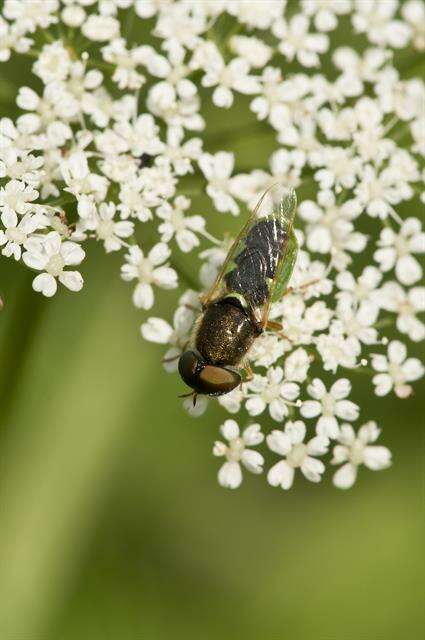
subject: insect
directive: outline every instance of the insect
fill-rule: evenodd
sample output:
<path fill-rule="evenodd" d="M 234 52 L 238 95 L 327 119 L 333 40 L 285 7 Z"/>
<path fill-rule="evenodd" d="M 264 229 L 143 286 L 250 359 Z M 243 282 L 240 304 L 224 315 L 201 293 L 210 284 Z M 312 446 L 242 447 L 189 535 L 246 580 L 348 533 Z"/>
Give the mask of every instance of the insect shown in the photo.
<path fill-rule="evenodd" d="M 298 248 L 293 226 L 296 207 L 296 196 L 294 190 L 283 192 L 281 185 L 273 185 L 262 196 L 232 245 L 222 268 L 209 292 L 201 297 L 202 313 L 195 323 L 188 349 L 179 358 L 178 368 L 183 381 L 193 390 L 185 396 L 193 396 L 194 406 L 198 394 L 217 396 L 229 393 L 245 380 L 252 379 L 252 374 L 248 357 L 249 351 L 257 337 L 267 328 L 278 330 L 282 329 L 280 324 L 268 321 L 271 304 L 282 296 L 286 289 L 294 267 Z"/>

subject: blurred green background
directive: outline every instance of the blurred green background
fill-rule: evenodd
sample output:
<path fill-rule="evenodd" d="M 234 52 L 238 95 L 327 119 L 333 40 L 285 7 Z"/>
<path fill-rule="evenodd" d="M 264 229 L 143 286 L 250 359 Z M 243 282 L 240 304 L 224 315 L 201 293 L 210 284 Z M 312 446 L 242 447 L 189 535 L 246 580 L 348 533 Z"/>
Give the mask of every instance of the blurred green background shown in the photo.
<path fill-rule="evenodd" d="M 212 443 L 226 414 L 215 402 L 201 419 L 188 418 L 176 397 L 183 387 L 176 375 L 167 375 L 159 364 L 163 348 L 142 342 L 137 327 L 149 315 L 171 318 L 179 292 L 158 293 L 158 307 L 147 315 L 131 308 L 131 288 L 119 279 L 120 255 L 107 256 L 93 244 L 82 268 L 86 283 L 83 291 L 76 295 L 62 289 L 51 301 L 31 292 L 32 273 L 11 261 L 0 257 L 0 294 L 6 303 L 0 322 L 0 640 L 207 640 L 243 638 L 247 640 L 414 639 L 423 638 L 423 401 L 419 393 L 406 401 L 374 398 L 369 378 L 359 375 L 354 381 L 353 399 L 362 406 L 362 420 L 375 419 L 384 429 L 382 440 L 394 453 L 394 467 L 376 475 L 362 468 L 357 485 L 347 493 L 332 488 L 329 474 L 319 486 L 297 477 L 293 490 L 287 493 L 268 487 L 263 479 L 246 476 L 240 491 L 225 491 L 215 483 L 219 462 L 211 456 Z M 240 170 L 266 166 L 267 157 L 275 146 L 271 132 L 251 118 L 244 100 L 226 114 L 207 106 L 208 132 L 205 136 L 207 150 L 235 150 Z M 28 81 L 29 61 L 16 58 L 3 67 L 0 89 L 1 113 L 14 115 L 13 99 L 18 86 Z M 218 233 L 238 223 L 215 215 L 210 228 Z M 212 208 L 202 196 L 193 200 L 193 213 Z M 401 67 L 414 70 L 419 58 L 403 57 Z M 175 254 L 183 271 L 190 272 L 190 258 Z M 400 211 L 419 215 L 419 203 Z M 298 193 L 302 198 L 312 194 L 304 184 Z M 261 417 L 266 430 L 272 426 L 268 418 Z M 368 255 L 355 266 L 359 273 Z M 408 344 L 412 356 L 419 351 Z"/>

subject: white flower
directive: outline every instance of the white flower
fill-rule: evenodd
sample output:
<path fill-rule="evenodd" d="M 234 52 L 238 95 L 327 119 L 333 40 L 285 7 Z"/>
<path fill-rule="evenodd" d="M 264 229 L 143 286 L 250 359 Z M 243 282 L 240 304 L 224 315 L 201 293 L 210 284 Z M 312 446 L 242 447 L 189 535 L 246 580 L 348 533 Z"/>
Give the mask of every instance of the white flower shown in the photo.
<path fill-rule="evenodd" d="M 386 310 L 397 314 L 396 326 L 400 332 L 407 335 L 412 341 L 419 342 L 425 338 L 425 324 L 416 318 L 416 314 L 425 311 L 425 287 L 414 287 L 406 291 L 397 283 L 393 281 L 385 283 L 379 292 L 379 301 L 382 308 Z"/>
<path fill-rule="evenodd" d="M 367 236 L 356 230 L 352 221 L 359 215 L 361 211 L 356 202 L 348 201 L 341 205 L 337 205 L 335 195 L 329 191 L 320 191 L 318 195 L 318 204 L 309 200 L 302 202 L 299 206 L 298 210 L 301 217 L 308 222 L 306 245 L 311 251 L 326 254 L 332 254 L 332 262 L 338 270 L 344 270 L 352 261 L 350 253 L 359 253 L 364 250 L 367 240 Z"/>
<path fill-rule="evenodd" d="M 230 194 L 230 177 L 232 173 L 234 165 L 234 157 L 232 153 L 223 152 L 219 152 L 214 155 L 206 153 L 202 154 L 199 160 L 199 166 L 201 170 L 208 182 L 207 189 L 207 193 L 213 201 L 218 211 L 223 212 L 229 211 L 234 215 L 239 214 L 239 208 L 236 202 Z"/>
<path fill-rule="evenodd" d="M 134 233 L 134 226 L 133 222 L 127 221 L 115 221 L 114 218 L 116 214 L 116 208 L 113 202 L 100 204 L 96 218 L 95 227 L 96 236 L 99 240 L 103 241 L 104 247 L 107 253 L 118 250 L 124 245 L 123 238 L 128 238 Z"/>
<path fill-rule="evenodd" d="M 229 45 L 232 51 L 242 58 L 246 60 L 251 67 L 256 68 L 261 68 L 265 66 L 272 56 L 273 52 L 272 48 L 259 39 L 253 36 L 235 35 L 230 38 Z"/>
<path fill-rule="evenodd" d="M 218 401 L 220 405 L 224 407 L 228 412 L 234 414 L 239 412 L 243 403 L 245 399 L 245 392 L 243 389 L 243 385 L 240 385 L 231 392 L 218 397 Z"/>
<path fill-rule="evenodd" d="M 156 213 L 164 222 L 159 225 L 158 230 L 161 234 L 161 241 L 167 243 L 175 236 L 176 241 L 180 249 L 184 252 L 189 252 L 195 247 L 199 245 L 199 240 L 194 232 L 203 233 L 205 226 L 205 219 L 201 216 L 197 215 L 193 216 L 185 216 L 184 212 L 190 207 L 191 201 L 184 196 L 178 196 L 174 201 L 173 205 L 166 202 L 156 209 Z"/>
<path fill-rule="evenodd" d="M 274 21 L 282 15 L 286 2 L 285 0 L 263 0 L 260 2 L 245 1 L 241 2 L 239 0 L 226 3 L 226 9 L 229 14 L 237 17 L 238 21 L 246 26 L 250 30 L 255 29 L 259 29 L 263 30 L 268 29 L 273 25 Z M 214 4 L 217 4 L 217 0 L 214 0 Z"/>
<path fill-rule="evenodd" d="M 161 158 L 165 162 L 169 162 L 177 175 L 182 176 L 193 172 L 192 161 L 198 160 L 202 152 L 202 140 L 199 138 L 191 138 L 183 143 L 184 135 L 184 130 L 179 127 L 169 127 L 167 131 L 167 136 L 165 148 L 163 149 Z"/>
<path fill-rule="evenodd" d="M 227 108 L 231 107 L 233 103 L 233 95 L 232 90 L 248 95 L 256 93 L 261 89 L 258 80 L 253 76 L 249 75 L 250 66 L 246 59 L 240 58 L 233 58 L 230 63 L 226 66 L 218 51 L 213 64 L 208 66 L 205 74 L 202 79 L 203 86 L 208 87 L 215 87 L 212 97 L 213 102 L 216 106 Z"/>
<path fill-rule="evenodd" d="M 284 372 L 282 367 L 270 367 L 265 377 L 255 373 L 253 380 L 247 383 L 247 387 L 250 393 L 246 403 L 246 409 L 251 416 L 256 416 L 262 413 L 268 405 L 270 416 L 277 421 L 281 421 L 284 417 L 288 415 L 288 404 L 292 404 L 297 398 L 299 394 L 299 388 L 297 384 L 293 382 L 289 382 L 283 379 Z"/>
<path fill-rule="evenodd" d="M 288 22 L 283 19 L 276 21 L 271 28 L 275 36 L 280 40 L 279 47 L 279 51 L 291 62 L 295 57 L 301 65 L 307 67 L 319 66 L 319 54 L 325 53 L 329 46 L 329 41 L 327 36 L 322 34 L 313 34 L 309 33 L 309 21 L 303 14 L 297 14 Z"/>
<path fill-rule="evenodd" d="M 63 161 L 60 166 L 64 181 L 67 185 L 64 189 L 78 197 L 83 194 L 88 196 L 92 196 L 95 200 L 100 202 L 105 200 L 108 185 L 108 181 L 105 177 L 90 171 L 87 156 L 83 151 L 76 151 Z M 81 208 L 79 203 L 79 215 L 87 218 L 88 212 Z M 87 200 L 83 200 L 87 204 Z"/>
<path fill-rule="evenodd" d="M 330 328 L 329 333 L 320 334 L 315 340 L 317 349 L 323 361 L 323 366 L 325 370 L 336 373 L 338 366 L 349 368 L 355 367 L 357 363 L 357 358 L 360 353 L 358 342 L 350 340 L 344 337 L 342 328 L 339 323 L 332 322 Z"/>
<path fill-rule="evenodd" d="M 314 25 L 318 31 L 330 31 L 336 28 L 338 23 L 338 19 L 337 16 L 349 13 L 351 8 L 351 0 L 302 0 L 301 5 L 302 9 L 307 16 L 314 16 Z"/>
<path fill-rule="evenodd" d="M 24 263 L 31 268 L 43 272 L 35 277 L 32 284 L 34 290 L 41 293 L 47 297 L 53 296 L 57 290 L 57 283 L 56 278 L 67 288 L 75 292 L 80 291 L 83 285 L 83 279 L 81 275 L 78 271 L 69 271 L 65 270 L 65 266 L 72 266 L 80 264 L 85 256 L 85 252 L 78 244 L 68 241 L 63 242 L 59 233 L 53 231 L 44 236 L 42 243 L 31 243 L 22 256 Z"/>
<path fill-rule="evenodd" d="M 418 281 L 422 276 L 422 267 L 412 254 L 425 252 L 425 234 L 421 230 L 421 226 L 420 221 L 416 218 L 410 217 L 405 220 L 401 226 L 397 235 L 392 228 L 386 227 L 381 231 L 380 238 L 377 244 L 380 248 L 374 253 L 374 258 L 379 264 L 381 269 L 385 272 L 389 271 L 394 268 L 397 279 L 404 285 L 411 285 Z"/>
<path fill-rule="evenodd" d="M 285 379 L 301 383 L 305 381 L 311 363 L 311 359 L 307 352 L 301 347 L 294 350 L 285 360 L 284 367 Z"/>
<path fill-rule="evenodd" d="M 284 430 L 274 430 L 266 439 L 269 449 L 283 457 L 283 459 L 270 468 L 267 477 L 268 483 L 273 486 L 278 486 L 286 490 L 291 488 L 294 479 L 295 469 L 299 468 L 305 477 L 312 482 L 319 482 L 325 469 L 323 462 L 315 458 L 326 453 L 329 445 L 329 440 L 325 437 L 317 436 L 305 443 L 306 426 L 302 421 L 288 421 Z"/>
<path fill-rule="evenodd" d="M 260 474 L 264 463 L 264 459 L 262 455 L 250 448 L 259 444 L 263 441 L 264 436 L 261 432 L 261 428 L 259 424 L 253 424 L 247 427 L 241 434 L 237 422 L 230 419 L 224 422 L 220 429 L 222 436 L 227 440 L 227 444 L 220 441 L 216 441 L 213 448 L 213 455 L 220 457 L 225 456 L 227 461 L 223 464 L 218 473 L 218 482 L 222 487 L 234 489 L 239 487 L 242 481 L 242 473 L 241 464 L 250 472 L 256 474 Z"/>
<path fill-rule="evenodd" d="M 100 42 L 110 40 L 117 37 L 119 34 L 120 25 L 118 20 L 111 16 L 106 16 L 91 14 L 83 24 L 81 30 L 84 36 L 93 41 Z"/>
<path fill-rule="evenodd" d="M 406 346 L 398 340 L 393 340 L 388 346 L 388 356 L 380 354 L 372 354 L 372 367 L 379 373 L 373 377 L 373 381 L 376 395 L 383 396 L 389 393 L 393 387 L 397 396 L 401 398 L 407 398 L 412 392 L 412 387 L 406 383 L 419 379 L 424 373 L 424 368 L 417 358 L 406 358 L 407 354 Z"/>
<path fill-rule="evenodd" d="M 125 256 L 126 263 L 121 267 L 121 275 L 124 280 L 129 281 L 136 279 L 139 281 L 133 293 L 133 302 L 136 307 L 148 310 L 153 307 L 154 299 L 154 294 L 152 285 L 165 289 L 172 289 L 177 287 L 177 273 L 167 265 L 162 264 L 169 258 L 171 252 L 168 246 L 162 243 L 158 243 L 151 249 L 146 258 L 140 246 L 135 245 L 131 246 L 128 252 Z"/>
<path fill-rule="evenodd" d="M 384 220 L 393 210 L 393 205 L 410 198 L 412 194 L 411 189 L 407 183 L 402 183 L 400 176 L 389 166 L 380 171 L 369 164 L 361 170 L 361 179 L 355 188 L 355 194 L 362 207 L 365 207 L 368 214 L 373 217 L 378 217 Z"/>
<path fill-rule="evenodd" d="M 68 51 L 63 45 L 61 41 L 56 41 L 51 44 L 44 45 L 36 61 L 33 66 L 33 72 L 40 77 L 44 84 L 56 81 L 62 81 L 66 79 L 70 70 L 71 64 L 71 59 Z"/>
<path fill-rule="evenodd" d="M 163 151 L 164 147 L 163 143 L 159 138 L 159 128 L 156 124 L 154 118 L 149 114 L 141 114 L 135 121 L 131 123 L 127 121 L 121 120 L 114 125 L 114 132 L 120 137 L 123 144 L 122 151 L 129 151 L 133 156 L 138 157 L 145 153 L 149 155 L 155 156 Z M 122 150 L 118 148 L 118 153 Z"/>
<path fill-rule="evenodd" d="M 337 299 L 347 299 L 354 305 L 359 305 L 363 308 L 367 308 L 369 312 L 373 314 L 373 311 L 379 307 L 379 300 L 378 302 L 379 292 L 378 287 L 382 279 L 382 273 L 375 266 L 366 266 L 360 276 L 356 277 L 349 271 L 339 272 L 336 278 L 336 283 L 340 291 L 337 295 Z"/>
<path fill-rule="evenodd" d="M 351 391 L 351 383 L 347 378 L 342 378 L 333 383 L 328 393 L 321 379 L 315 378 L 307 388 L 309 395 L 315 400 L 310 400 L 303 402 L 300 412 L 303 417 L 308 418 L 320 417 L 316 424 L 316 431 L 318 435 L 330 438 L 337 438 L 339 432 L 338 419 L 353 421 L 357 419 L 360 411 L 359 406 L 347 399 Z"/>
<path fill-rule="evenodd" d="M 23 182 L 16 180 L 10 180 L 4 187 L 0 188 L 0 209 L 2 213 L 14 213 L 21 215 L 31 211 L 32 207 L 31 203 L 38 198 L 38 191 Z"/>
<path fill-rule="evenodd" d="M 425 8 L 423 3 L 419 0 L 410 0 L 403 3 L 401 7 L 401 14 L 403 18 L 408 24 L 411 30 L 413 46 L 420 51 L 425 51 Z"/>
<path fill-rule="evenodd" d="M 398 4 L 397 0 L 386 0 L 383 2 L 380 0 L 355 0 L 355 12 L 352 17 L 353 26 L 357 32 L 366 34 L 370 42 L 382 46 L 388 45 L 395 48 L 402 48 L 407 44 L 410 34 L 410 29 L 406 24 L 399 20 L 394 20 L 394 15 L 397 10 Z"/>
<path fill-rule="evenodd" d="M 10 56 L 12 49 L 18 53 L 27 53 L 33 42 L 30 38 L 26 37 L 22 27 L 17 24 L 13 24 L 11 25 L 0 16 L 0 62 L 4 62 L 10 59 Z"/>
<path fill-rule="evenodd" d="M 45 30 L 52 24 L 57 23 L 57 18 L 56 14 L 59 8 L 59 4 L 58 0 L 32 0 L 29 2 L 26 0 L 5 0 L 4 4 L 3 13 L 4 17 L 11 21 L 15 21 L 19 24 L 21 29 L 27 31 L 34 32 L 38 26 Z"/>
<path fill-rule="evenodd" d="M 387 468 L 391 465 L 391 453 L 388 448 L 383 446 L 369 445 L 377 440 L 380 432 L 375 422 L 371 421 L 362 426 L 358 432 L 357 437 L 351 425 L 345 424 L 341 426 L 341 430 L 337 440 L 341 443 L 334 447 L 331 464 L 339 464 L 344 463 L 342 467 L 334 474 L 333 479 L 334 485 L 341 489 L 349 489 L 354 483 L 357 476 L 358 467 L 363 464 L 368 468 L 375 471 Z"/>
<path fill-rule="evenodd" d="M 377 343 L 377 331 L 373 326 L 377 319 L 379 311 L 378 306 L 368 305 L 363 305 L 359 307 L 354 306 L 351 301 L 344 298 L 340 298 L 337 305 L 335 322 L 340 323 L 341 329 L 357 354 L 361 351 L 361 343 L 369 345 Z"/>
<path fill-rule="evenodd" d="M 25 214 L 19 222 L 17 215 L 14 211 L 4 211 L 1 216 L 1 220 L 6 230 L 0 230 L 0 246 L 2 246 L 2 254 L 7 257 L 13 256 L 16 261 L 21 259 L 22 248 L 26 249 L 28 245 L 29 240 L 34 232 L 38 229 L 46 226 L 46 218 L 39 214 Z"/>
<path fill-rule="evenodd" d="M 265 332 L 258 337 L 253 344 L 249 353 L 250 360 L 255 363 L 256 366 L 268 367 L 275 363 L 284 353 L 288 348 L 284 341 L 278 336 L 274 334 Z"/>
<path fill-rule="evenodd" d="M 141 62 L 139 52 L 141 48 L 135 48 L 129 51 L 126 47 L 126 42 L 124 38 L 117 38 L 112 40 L 109 44 L 102 48 L 102 53 L 104 60 L 116 66 L 112 78 L 117 84 L 120 89 L 138 90 L 144 83 L 146 77 L 135 69 Z"/>
<path fill-rule="evenodd" d="M 141 326 L 141 333 L 143 338 L 148 341 L 161 344 L 166 344 L 172 335 L 173 329 L 168 322 L 161 318 L 151 317 Z"/>

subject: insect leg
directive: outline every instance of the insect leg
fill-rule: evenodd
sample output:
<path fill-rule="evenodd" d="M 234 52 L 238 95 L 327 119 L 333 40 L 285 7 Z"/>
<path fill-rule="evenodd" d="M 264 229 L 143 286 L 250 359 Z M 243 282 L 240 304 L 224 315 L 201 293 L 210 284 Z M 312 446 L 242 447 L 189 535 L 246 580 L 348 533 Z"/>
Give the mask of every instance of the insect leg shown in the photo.
<path fill-rule="evenodd" d="M 266 329 L 268 329 L 274 331 L 282 338 L 286 340 L 292 344 L 292 340 L 281 330 L 283 330 L 283 326 L 281 323 L 269 320 L 268 320 L 266 325 Z"/>
<path fill-rule="evenodd" d="M 248 364 L 246 364 L 243 370 L 243 372 L 245 376 L 244 382 L 248 382 L 252 380 L 254 376 L 254 374 L 250 365 Z"/>
<path fill-rule="evenodd" d="M 181 348 L 181 352 L 174 356 L 167 358 L 162 358 L 161 361 L 163 363 L 167 363 L 172 362 L 180 358 L 181 354 L 185 352 L 187 347 L 189 343 L 187 340 Z"/>
<path fill-rule="evenodd" d="M 283 297 L 289 294 L 294 293 L 300 292 L 317 283 L 321 280 L 317 278 L 302 284 L 296 287 L 288 287 L 284 292 L 282 296 Z"/>

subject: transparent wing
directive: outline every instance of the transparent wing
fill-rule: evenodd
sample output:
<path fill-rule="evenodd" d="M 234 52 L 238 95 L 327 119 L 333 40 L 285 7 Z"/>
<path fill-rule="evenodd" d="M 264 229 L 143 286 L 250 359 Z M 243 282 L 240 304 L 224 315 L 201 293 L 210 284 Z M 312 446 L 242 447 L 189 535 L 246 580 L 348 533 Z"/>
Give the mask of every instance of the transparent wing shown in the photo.
<path fill-rule="evenodd" d="M 225 295 L 236 294 L 241 295 L 263 327 L 266 323 L 271 302 L 281 295 L 289 280 L 296 259 L 297 247 L 293 227 L 296 205 L 296 192 L 283 188 L 279 183 L 270 187 L 262 196 L 232 245 L 221 270 L 214 284 L 203 300 L 204 304 L 209 304 Z"/>

